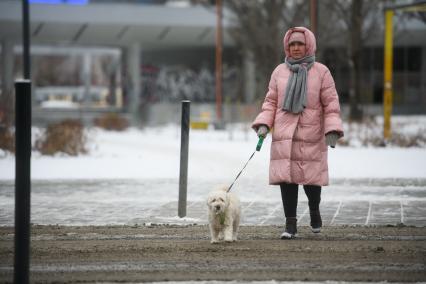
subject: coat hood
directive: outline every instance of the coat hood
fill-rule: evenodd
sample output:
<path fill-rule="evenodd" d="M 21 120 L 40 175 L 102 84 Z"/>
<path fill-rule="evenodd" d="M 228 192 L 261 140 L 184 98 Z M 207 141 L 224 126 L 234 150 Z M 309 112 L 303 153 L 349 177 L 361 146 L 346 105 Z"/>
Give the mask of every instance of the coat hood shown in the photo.
<path fill-rule="evenodd" d="M 288 57 L 290 56 L 289 45 L 289 41 L 290 35 L 294 32 L 302 32 L 305 36 L 306 51 L 306 55 L 304 56 L 308 56 L 315 55 L 316 49 L 316 40 L 314 34 L 308 29 L 304 27 L 293 27 L 288 30 L 285 35 L 283 41 L 285 54 L 287 58 Z"/>

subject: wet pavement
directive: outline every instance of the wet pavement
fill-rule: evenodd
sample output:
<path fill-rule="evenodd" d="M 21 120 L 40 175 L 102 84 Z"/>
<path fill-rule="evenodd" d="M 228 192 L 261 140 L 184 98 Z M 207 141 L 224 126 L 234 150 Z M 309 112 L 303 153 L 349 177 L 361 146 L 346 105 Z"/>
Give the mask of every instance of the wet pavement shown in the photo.
<path fill-rule="evenodd" d="M 239 195 L 242 202 L 242 224 L 240 242 L 213 247 L 209 241 L 207 226 L 183 226 L 179 225 L 207 224 L 207 209 L 206 198 L 210 190 L 221 182 L 213 180 L 190 180 L 188 186 L 187 217 L 181 218 L 177 217 L 179 181 L 170 179 L 132 180 L 81 180 L 33 181 L 31 199 L 31 224 L 60 226 L 32 226 L 32 255 L 31 276 L 34 282 L 53 283 L 100 283 L 162 281 L 169 283 L 187 283 L 176 280 L 194 280 L 188 283 L 205 284 L 242 283 L 270 284 L 279 283 L 315 283 L 324 284 L 347 283 L 419 282 L 424 280 L 424 249 L 426 218 L 426 179 L 366 179 L 332 180 L 330 186 L 323 188 L 321 208 L 324 226 L 329 227 L 320 234 L 313 234 L 307 227 L 300 227 L 300 236 L 296 242 L 277 242 L 281 226 L 284 222 L 284 214 L 281 202 L 280 190 L 275 186 L 269 186 L 262 180 L 244 178 L 231 189 Z M 0 263 L 0 283 L 11 283 L 13 278 L 12 253 L 15 197 L 13 181 L 0 181 L 0 225 L 3 231 Z M 299 190 L 298 220 L 301 226 L 309 225 L 309 211 L 306 197 L 303 190 Z M 267 281 L 250 281 L 259 279 L 300 280 L 295 282 Z M 229 281 L 198 281 L 203 279 L 225 279 Z M 175 224 L 179 226 L 155 226 L 155 224 Z M 278 258 L 291 253 L 292 259 Z M 106 226 L 102 225 L 132 225 L 128 226 Z"/>
<path fill-rule="evenodd" d="M 155 179 L 151 180 L 94 180 L 32 181 L 31 212 L 31 223 L 43 225 L 53 224 L 64 225 L 103 225 L 168 224 L 207 224 L 206 197 L 209 191 L 217 185 L 217 181 L 205 180 L 190 181 L 188 185 L 187 213 L 184 218 L 177 217 L 178 197 L 178 181 L 171 179 Z M 426 179 L 352 179 L 348 180 L 332 180 L 330 186 L 323 188 L 322 200 L 320 208 L 324 225 L 328 226 L 349 225 L 397 225 L 401 224 L 422 227 L 426 226 Z M 242 225 L 283 225 L 284 216 L 279 189 L 275 186 L 267 186 L 264 181 L 245 179 L 234 186 L 232 190 L 239 194 L 242 204 Z M 0 181 L 0 226 L 13 226 L 14 218 L 14 181 Z M 299 190 L 298 221 L 300 225 L 308 225 L 310 220 L 307 200 L 303 190 Z"/>

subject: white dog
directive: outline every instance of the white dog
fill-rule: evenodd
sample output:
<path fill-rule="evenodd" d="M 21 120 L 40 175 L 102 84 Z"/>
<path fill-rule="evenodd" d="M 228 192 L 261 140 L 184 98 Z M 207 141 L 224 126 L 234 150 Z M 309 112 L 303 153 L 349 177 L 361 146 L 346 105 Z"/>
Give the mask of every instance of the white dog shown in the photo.
<path fill-rule="evenodd" d="M 239 199 L 237 195 L 231 192 L 227 192 L 228 187 L 222 187 L 213 191 L 209 194 L 207 202 L 209 214 L 209 224 L 211 236 L 211 243 L 218 243 L 222 238 L 227 242 L 231 242 L 236 241 L 239 227 L 241 211 Z"/>

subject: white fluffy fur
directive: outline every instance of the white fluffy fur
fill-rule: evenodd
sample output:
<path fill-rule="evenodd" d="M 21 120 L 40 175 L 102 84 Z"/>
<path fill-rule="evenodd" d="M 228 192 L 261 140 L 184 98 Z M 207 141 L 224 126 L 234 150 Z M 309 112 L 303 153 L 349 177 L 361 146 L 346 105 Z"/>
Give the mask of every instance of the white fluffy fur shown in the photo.
<path fill-rule="evenodd" d="M 217 243 L 222 239 L 227 242 L 231 242 L 236 241 L 239 227 L 241 211 L 239 197 L 233 192 L 226 193 L 227 187 L 222 187 L 213 191 L 209 194 L 207 202 L 209 215 L 209 224 L 211 236 L 211 243 Z"/>

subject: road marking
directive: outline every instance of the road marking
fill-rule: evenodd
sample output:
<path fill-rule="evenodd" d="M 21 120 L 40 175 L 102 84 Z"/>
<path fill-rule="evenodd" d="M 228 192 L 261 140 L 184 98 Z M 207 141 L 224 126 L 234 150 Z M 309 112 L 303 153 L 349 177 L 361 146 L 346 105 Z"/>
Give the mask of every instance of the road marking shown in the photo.
<path fill-rule="evenodd" d="M 301 221 L 308 211 L 309 209 L 309 205 L 304 211 L 301 216 L 298 220 L 298 222 L 302 222 Z"/>
<path fill-rule="evenodd" d="M 253 202 L 250 202 L 247 206 L 243 208 L 243 210 L 247 210 L 249 208 L 253 205 L 255 201 L 251 201 Z"/>
<path fill-rule="evenodd" d="M 283 205 L 279 204 L 281 205 L 276 206 L 268 216 L 264 218 L 265 219 L 261 222 L 260 223 L 261 225 L 265 223 L 266 221 L 267 220 L 273 217 L 274 217 L 275 210 L 276 211 Z"/>
<path fill-rule="evenodd" d="M 369 201 L 369 207 L 367 216 L 365 224 L 366 225 L 369 223 L 370 219 L 370 217 L 372 209 L 372 203 L 373 202 Z"/>
<path fill-rule="evenodd" d="M 338 215 L 343 202 L 341 201 L 340 201 L 335 213 L 330 223 L 331 226 L 334 222 L 335 220 L 335 219 Z"/>

